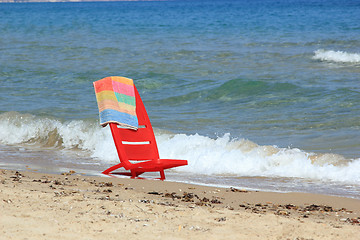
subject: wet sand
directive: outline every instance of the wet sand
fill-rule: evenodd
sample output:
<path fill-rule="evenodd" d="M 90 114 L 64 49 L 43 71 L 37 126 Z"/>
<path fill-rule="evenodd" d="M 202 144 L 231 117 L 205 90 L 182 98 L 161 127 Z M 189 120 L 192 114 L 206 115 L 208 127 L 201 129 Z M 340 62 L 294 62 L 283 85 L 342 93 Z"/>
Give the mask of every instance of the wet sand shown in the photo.
<path fill-rule="evenodd" d="M 124 239 L 128 237 L 134 239 L 292 239 L 358 239 L 360 231 L 360 200 L 322 195 L 299 193 L 278 193 L 249 191 L 232 188 L 218 188 L 154 180 L 149 180 L 84 176 L 73 172 L 57 175 L 32 172 L 19 172 L 8 170 L 0 170 L 0 239 Z"/>

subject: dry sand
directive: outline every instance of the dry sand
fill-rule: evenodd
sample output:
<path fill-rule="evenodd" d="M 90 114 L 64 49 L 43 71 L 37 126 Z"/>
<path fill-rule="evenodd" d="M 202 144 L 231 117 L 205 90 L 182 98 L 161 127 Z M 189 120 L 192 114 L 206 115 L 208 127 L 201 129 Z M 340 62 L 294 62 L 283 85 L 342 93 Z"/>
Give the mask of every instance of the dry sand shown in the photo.
<path fill-rule="evenodd" d="M 299 193 L 285 193 L 253 192 L 233 188 L 225 189 L 153 180 L 141 180 L 93 177 L 84 176 L 71 173 L 56 175 L 28 172 L 19 172 L 8 170 L 0 170 L 0 240 L 21 239 L 108 239 L 220 239 L 289 239 L 293 240 L 318 239 L 360 239 L 360 200 L 330 196 Z"/>

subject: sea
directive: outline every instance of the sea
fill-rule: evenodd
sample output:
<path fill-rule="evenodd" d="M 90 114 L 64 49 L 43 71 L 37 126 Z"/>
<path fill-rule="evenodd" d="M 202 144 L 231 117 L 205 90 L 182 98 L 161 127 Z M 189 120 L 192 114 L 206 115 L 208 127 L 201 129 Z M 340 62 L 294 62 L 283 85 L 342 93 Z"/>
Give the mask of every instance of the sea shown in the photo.
<path fill-rule="evenodd" d="M 97 104 L 92 83 L 107 76 L 121 76 L 133 79 L 146 107 L 154 129 L 161 158 L 187 159 L 189 165 L 165 171 L 168 181 L 262 191 L 315 193 L 360 199 L 360 0 L 181 0 L 175 1 L 66 2 L 32 3 L 0 3 L 0 168 L 55 173 L 74 171 L 78 174 L 100 176 L 101 172 L 119 161 L 109 127 L 100 127 Z M 159 174 L 153 173 L 144 176 L 150 178 Z"/>

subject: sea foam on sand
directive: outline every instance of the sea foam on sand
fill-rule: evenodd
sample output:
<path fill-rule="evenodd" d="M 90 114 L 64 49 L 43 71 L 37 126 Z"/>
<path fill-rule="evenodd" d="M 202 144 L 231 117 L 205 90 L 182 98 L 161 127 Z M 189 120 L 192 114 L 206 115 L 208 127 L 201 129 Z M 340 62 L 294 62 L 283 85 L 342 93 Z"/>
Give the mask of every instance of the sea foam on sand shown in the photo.
<path fill-rule="evenodd" d="M 246 139 L 232 138 L 229 133 L 215 139 L 197 134 L 190 135 L 165 133 L 161 130 L 157 130 L 155 134 L 158 142 L 160 157 L 165 158 L 184 159 L 188 160 L 188 166 L 177 168 L 173 171 L 211 175 L 231 175 L 235 177 L 280 177 L 303 178 L 311 180 L 332 181 L 354 184 L 360 184 L 360 159 L 346 159 L 340 155 L 327 153 L 319 154 L 308 152 L 295 148 L 283 148 L 275 146 L 260 145 Z M 95 122 L 80 120 L 75 120 L 67 122 L 62 122 L 58 120 L 15 113 L 0 114 L 0 144 L 21 145 L 31 149 L 51 148 L 58 152 L 74 152 L 78 155 L 92 158 L 102 164 L 115 164 L 119 161 L 109 128 L 102 128 Z M 70 155 L 69 160 L 73 161 Z"/>

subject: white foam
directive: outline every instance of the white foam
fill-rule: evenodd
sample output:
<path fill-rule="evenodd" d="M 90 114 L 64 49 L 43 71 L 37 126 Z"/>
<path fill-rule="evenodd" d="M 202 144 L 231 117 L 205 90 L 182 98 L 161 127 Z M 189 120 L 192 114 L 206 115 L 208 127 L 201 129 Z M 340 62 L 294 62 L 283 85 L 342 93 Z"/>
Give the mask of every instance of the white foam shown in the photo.
<path fill-rule="evenodd" d="M 94 122 L 87 122 L 79 120 L 66 122 L 61 122 L 55 119 L 43 118 L 36 117 L 28 114 L 21 114 L 14 112 L 8 112 L 0 115 L 0 143 L 11 145 L 22 144 L 31 145 L 35 147 L 58 148 L 60 150 L 64 149 L 69 150 L 73 149 L 78 150 L 82 150 L 84 154 L 86 154 L 96 158 L 100 158 L 105 161 L 117 161 L 116 151 L 110 132 L 108 128 L 103 128 Z"/>
<path fill-rule="evenodd" d="M 252 142 L 243 139 L 237 140 L 231 139 L 229 134 L 213 139 L 195 134 L 190 136 L 180 134 L 173 136 L 167 136 L 163 135 L 158 137 L 158 144 L 161 157 L 166 158 L 180 158 L 188 160 L 189 165 L 180 168 L 176 171 L 182 171 L 212 175 L 215 174 L 240 176 L 289 177 L 304 178 L 320 180 L 328 180 L 353 183 L 360 183 L 360 159 L 346 160 L 338 155 L 330 154 L 325 154 L 321 155 L 321 161 L 316 161 L 317 155 L 305 152 L 298 149 L 280 148 L 273 146 L 260 146 Z"/>
<path fill-rule="evenodd" d="M 349 53 L 341 51 L 337 51 L 320 49 L 318 51 L 317 49 L 314 53 L 313 59 L 324 61 L 328 61 L 344 63 L 360 63 L 360 54 L 356 53 Z"/>
<path fill-rule="evenodd" d="M 160 153 L 160 157 L 165 158 L 184 159 L 188 160 L 189 165 L 174 169 L 174 171 L 212 175 L 216 174 L 237 176 L 290 177 L 329 181 L 335 181 L 360 184 L 360 158 L 351 160 L 335 154 L 320 154 L 308 153 L 296 148 L 281 148 L 274 146 L 262 146 L 245 139 L 232 139 L 229 133 L 215 139 L 196 134 L 192 135 L 178 134 L 157 133 L 156 136 Z M 50 147 L 60 150 L 75 151 L 91 157 L 100 163 L 118 163 L 118 159 L 109 128 L 102 128 L 95 122 L 76 121 L 62 122 L 54 119 L 40 118 L 30 115 L 24 115 L 15 113 L 0 114 L 0 143 L 10 145 L 21 145 L 39 147 Z"/>

